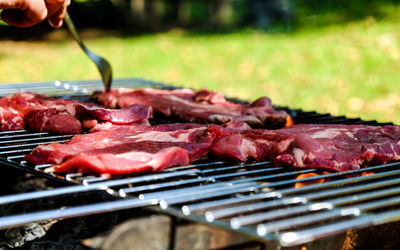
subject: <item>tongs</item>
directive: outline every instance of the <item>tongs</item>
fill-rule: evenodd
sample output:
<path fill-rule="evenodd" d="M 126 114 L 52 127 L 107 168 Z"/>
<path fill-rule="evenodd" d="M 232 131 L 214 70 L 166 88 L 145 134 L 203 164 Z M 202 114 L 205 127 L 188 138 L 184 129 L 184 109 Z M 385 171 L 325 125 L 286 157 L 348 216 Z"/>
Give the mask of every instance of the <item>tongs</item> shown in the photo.
<path fill-rule="evenodd" d="M 106 92 L 110 90 L 112 81 L 112 70 L 110 65 L 108 61 L 102 57 L 99 56 L 88 49 L 85 45 L 83 41 L 77 31 L 67 11 L 66 13 L 65 11 L 64 20 L 69 30 L 72 34 L 75 40 L 90 59 L 95 63 L 102 78 L 105 89 Z"/>

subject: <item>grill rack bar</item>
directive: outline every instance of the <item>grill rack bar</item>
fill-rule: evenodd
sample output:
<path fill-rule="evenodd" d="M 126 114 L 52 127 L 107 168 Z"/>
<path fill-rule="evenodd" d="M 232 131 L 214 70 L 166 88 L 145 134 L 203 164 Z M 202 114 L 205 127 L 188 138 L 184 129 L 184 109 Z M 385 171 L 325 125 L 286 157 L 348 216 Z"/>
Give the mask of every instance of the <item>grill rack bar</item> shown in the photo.
<path fill-rule="evenodd" d="M 320 172 L 310 169 L 296 171 L 271 167 L 269 162 L 250 164 L 234 165 L 224 162 L 208 162 L 173 168 L 162 173 L 145 176 L 133 176 L 126 179 L 119 177 L 111 179 L 74 174 L 62 175 L 44 172 L 48 165 L 30 167 L 23 160 L 24 154 L 30 149 L 21 149 L 12 143 L 28 143 L 25 147 L 33 146 L 41 142 L 45 143 L 57 141 L 56 137 L 51 138 L 47 133 L 29 133 L 21 131 L 0 132 L 0 164 L 20 169 L 70 184 L 81 185 L 18 195 L 14 197 L 0 197 L 0 205 L 4 204 L 29 200 L 48 198 L 79 192 L 95 191 L 106 192 L 121 200 L 78 206 L 0 218 L 0 228 L 14 227 L 19 220 L 20 226 L 30 221 L 47 220 L 46 213 L 53 219 L 67 218 L 135 207 L 145 207 L 187 219 L 236 231 L 262 241 L 277 241 L 283 246 L 293 246 L 338 233 L 350 228 L 357 228 L 396 220 L 400 220 L 396 200 L 399 189 L 390 186 L 398 184 L 400 174 L 394 170 L 400 163 L 394 163 L 341 173 L 324 174 L 299 180 L 293 179 L 300 173 Z M 86 82 L 57 82 L 41 85 L 39 91 L 42 93 L 84 100 L 91 91 L 103 88 L 100 81 Z M 259 207 L 264 215 L 271 209 L 287 209 L 289 215 L 294 217 L 270 221 L 261 220 L 259 224 L 242 223 L 248 212 L 239 217 L 234 213 L 212 217 L 216 211 L 225 211 L 227 205 L 232 208 Z M 343 116 L 335 117 L 330 115 L 283 108 L 287 110 L 296 118 L 295 122 L 300 123 L 308 122 L 383 125 L 373 121 L 363 121 L 359 119 L 349 119 Z M 332 216 L 339 219 L 328 225 L 334 225 L 333 231 L 323 225 L 314 225 L 310 228 L 300 223 L 290 231 L 286 231 L 284 219 L 296 221 L 303 217 L 313 215 L 322 218 Z M 135 87 L 170 87 L 165 85 L 139 79 L 123 79 L 116 82 L 116 86 Z M 293 189 L 293 184 L 325 179 L 325 183 L 308 185 L 297 189 Z M 0 86 L 0 90 L 7 90 L 3 93 L 14 94 L 16 87 Z M 363 202 L 379 197 L 387 197 L 386 201 Z M 376 171 L 375 175 L 357 176 L 363 172 Z M 379 208 L 392 209 L 376 213 L 368 210 Z M 331 189 L 340 194 L 346 194 L 347 198 L 335 196 Z M 297 205 L 299 211 L 307 211 L 306 215 L 294 213 Z M 269 202 L 276 204 L 270 208 L 261 206 Z M 32 84 L 23 84 L 21 88 L 32 89 Z M 352 203 L 351 197 L 358 197 L 357 202 Z M 357 175 L 346 179 L 342 179 L 349 174 Z M 388 187 L 387 192 L 381 191 L 382 187 Z M 273 232 L 268 231 L 264 228 L 275 228 Z M 345 222 L 354 222 L 346 227 Z M 181 192 L 190 189 L 191 193 Z M 20 150 L 9 150 L 17 147 Z M 351 207 L 340 207 L 347 204 Z M 135 187 L 128 187 L 135 183 Z"/>
<path fill-rule="evenodd" d="M 397 205 L 400 203 L 400 196 L 396 196 L 389 199 L 384 202 L 380 201 L 376 201 L 365 203 L 361 206 L 341 210 L 337 209 L 331 209 L 326 211 L 302 216 L 294 218 L 285 219 L 275 222 L 260 224 L 257 227 L 257 233 L 262 236 L 264 236 L 268 233 L 272 233 L 279 230 L 290 229 L 288 228 L 293 227 L 316 223 L 324 220 L 342 217 L 343 216 L 359 216 L 361 212 L 364 212 L 368 210 L 373 209 L 381 208 L 386 206 Z M 383 194 L 382 197 L 392 194 L 392 190 L 397 194 L 400 188 L 393 188 L 388 190 L 390 194 L 385 194 L 384 191 L 379 191 L 375 193 Z"/>
<path fill-rule="evenodd" d="M 396 221 L 400 220 L 400 210 L 395 210 L 373 215 L 362 215 L 356 218 L 344 221 L 313 228 L 297 232 L 288 232 L 284 233 L 279 236 L 279 241 L 282 246 L 294 246 L 313 241 L 320 238 L 325 237 L 331 236 L 345 231 L 349 229 L 349 223 L 352 229 L 357 229 L 364 228 L 370 226 L 374 226 Z"/>
<path fill-rule="evenodd" d="M 0 228 L 4 228 L 36 221 L 41 220 L 56 219 L 100 213 L 122 209 L 159 204 L 162 209 L 162 199 L 161 201 L 152 196 L 151 197 L 139 199 L 129 198 L 129 202 L 123 202 L 112 205 L 113 210 L 108 210 L 109 202 L 103 202 L 103 203 L 80 206 L 64 209 L 59 209 L 19 215 L 0 218 Z M 58 195 L 57 190 L 47 190 L 49 191 L 35 192 L 38 195 L 34 198 L 44 198 L 39 196 L 44 192 L 47 192 L 48 196 L 46 197 L 52 197 Z M 85 190 L 104 190 L 108 187 L 104 185 L 95 185 L 91 186 L 87 186 Z M 306 204 L 306 199 L 301 200 L 298 196 L 292 199 L 292 202 L 284 202 L 286 205 L 292 203 L 294 204 L 298 203 L 302 203 Z M 236 187 L 235 193 L 242 190 L 246 190 L 246 188 L 254 186 L 254 183 L 243 183 L 243 189 Z M 8 202 L 14 202 L 11 195 L 8 200 L 1 196 L 0 203 L 4 204 Z M 75 187 L 63 188 L 68 189 L 72 192 L 75 191 L 80 191 L 81 186 L 73 186 Z M 219 185 L 216 190 L 220 192 L 225 192 L 227 187 L 223 185 Z M 337 193 L 349 192 L 349 188 L 345 187 L 341 189 L 335 189 Z M 390 180 L 390 183 L 386 183 L 383 185 L 395 184 L 400 183 L 400 179 Z M 368 184 L 363 188 L 358 189 L 364 191 L 370 189 L 372 185 Z M 204 191 L 214 193 L 215 188 L 211 189 L 207 187 Z M 396 193 L 400 193 L 400 188 L 396 188 Z M 390 195 L 391 190 L 387 190 L 386 195 Z M 276 196 L 273 191 L 271 197 Z M 368 176 L 362 176 L 366 180 Z M 262 230 L 259 225 L 258 231 Z M 373 195 L 369 198 L 376 198 Z M 359 209 L 368 209 L 364 205 L 364 208 Z M 197 187 L 196 189 L 201 189 L 201 187 Z M 46 218 L 45 214 L 49 214 Z M 396 201 L 400 202 L 398 198 Z M 322 207 L 320 208 L 325 208 L 328 206 Z M 198 195 L 194 198 L 197 199 Z M 380 193 L 384 193 L 381 190 Z"/>
<path fill-rule="evenodd" d="M 311 194 L 306 197 L 302 196 L 282 199 L 274 204 L 275 200 L 262 203 L 258 203 L 252 206 L 250 205 L 232 208 L 228 211 L 222 210 L 213 211 L 212 216 L 216 218 L 226 217 L 230 215 L 244 213 L 247 211 L 255 211 L 273 207 L 277 207 L 280 205 L 295 204 L 299 204 L 298 209 L 299 210 L 293 209 L 293 207 L 282 209 L 268 213 L 256 213 L 248 216 L 234 217 L 231 221 L 232 226 L 236 229 L 244 225 L 254 224 L 261 221 L 270 220 L 278 216 L 282 217 L 293 216 L 298 213 L 310 211 L 314 211 L 326 209 L 332 210 L 337 206 L 359 201 L 377 198 L 383 196 L 393 195 L 392 190 L 391 190 L 386 193 L 381 190 L 377 191 L 374 191 L 369 194 L 352 195 L 341 197 L 331 200 L 326 200 L 322 203 L 318 202 L 313 202 L 314 198 L 321 197 L 318 192 L 313 198 Z M 332 193 L 337 192 L 335 196 L 350 193 L 355 193 L 357 190 L 351 190 L 351 187 L 340 189 L 336 189 L 331 191 L 330 195 L 335 195 Z M 400 179 L 396 179 L 389 181 L 383 181 L 379 187 L 384 187 L 400 183 Z M 361 191 L 366 191 L 377 187 L 375 185 L 367 185 L 369 184 L 356 187 Z M 400 192 L 399 188 L 394 191 Z M 305 206 L 301 206 L 304 204 L 308 204 Z"/>
<path fill-rule="evenodd" d="M 79 209 L 71 209 L 73 210 L 67 209 L 65 212 L 57 210 L 51 211 L 46 211 L 46 213 L 54 214 L 58 214 L 58 218 L 66 218 L 75 214 L 75 216 L 79 216 L 83 213 L 86 215 L 96 213 L 107 212 L 101 208 L 105 204 L 100 204 L 97 206 L 79 206 Z M 37 220 L 37 218 L 42 218 L 37 216 L 35 212 L 34 214 L 30 214 L 22 215 L 22 218 L 18 217 L 8 217 L 13 221 L 17 222 L 22 220 L 27 223 L 28 222 L 32 222 L 33 220 Z M 149 203 L 141 203 L 143 202 L 135 203 L 131 203 L 130 207 L 134 207 L 139 206 L 138 204 L 148 205 L 150 203 L 151 205 L 158 203 L 155 199 L 151 198 L 152 199 L 145 199 L 140 201 L 148 201 Z M 381 174 L 372 175 L 366 176 L 361 176 L 360 179 L 365 180 L 369 180 L 372 176 L 377 179 L 380 175 L 384 177 L 388 175 L 385 171 Z M 270 197 L 281 197 L 281 195 L 276 195 L 280 190 L 275 190 L 277 191 L 270 192 Z M 6 227 L 10 226 L 9 221 L 4 221 L 6 222 L 1 222 L 0 227 L 2 226 Z M 385 166 L 370 167 L 372 168 L 363 169 L 363 171 L 369 171 L 372 169 L 380 168 L 384 168 Z M 385 167 L 393 166 L 393 164 L 389 164 Z M 117 182 L 122 180 L 112 181 L 114 180 L 108 182 Z M 122 205 L 120 209 L 126 209 Z M 335 189 L 336 192 L 339 192 L 341 190 Z M 118 207 L 114 207 L 115 210 L 119 209 Z M 341 181 L 346 183 L 346 179 Z M 251 198 L 250 196 L 246 196 L 246 198 Z M 266 195 L 266 193 L 262 193 L 260 194 Z M 325 177 L 323 174 L 321 177 Z M 136 178 L 142 178 L 141 176 Z M 398 180 L 395 180 L 396 184 Z M 76 213 L 72 212 L 76 210 Z M 172 174 L 170 173 L 164 173 L 167 174 Z M 231 225 L 232 229 L 234 226 Z M 55 216 L 51 218 L 56 218 Z M 74 188 L 81 187 L 79 186 Z M 88 211 L 85 210 L 88 208 Z M 307 188 L 310 186 L 306 186 Z M 37 192 L 40 194 L 41 192 Z M 105 187 L 105 185 L 102 186 Z M 348 190 L 348 188 L 345 189 Z M 160 175 L 162 174 L 157 174 Z M 363 188 L 358 188 L 361 189 Z M 124 204 L 126 203 L 121 203 Z"/>

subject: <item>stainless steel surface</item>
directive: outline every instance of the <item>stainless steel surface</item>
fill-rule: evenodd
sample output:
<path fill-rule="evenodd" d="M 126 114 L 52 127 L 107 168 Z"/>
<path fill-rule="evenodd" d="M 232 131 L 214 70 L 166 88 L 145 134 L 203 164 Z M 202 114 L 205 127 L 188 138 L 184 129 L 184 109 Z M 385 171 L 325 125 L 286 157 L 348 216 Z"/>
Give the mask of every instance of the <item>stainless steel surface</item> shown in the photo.
<path fill-rule="evenodd" d="M 74 24 L 72 20 L 69 15 L 68 11 L 66 11 L 65 14 L 64 19 L 67 26 L 74 38 L 81 48 L 92 61 L 93 61 L 97 68 L 102 78 L 104 84 L 105 90 L 105 91 L 109 91 L 111 87 L 112 81 L 112 69 L 110 64 L 107 60 L 102 57 L 97 55 L 87 48 L 76 29 Z"/>
<path fill-rule="evenodd" d="M 50 210 L 0 217 L 0 228 L 7 228 L 35 221 L 67 218 L 137 207 L 142 207 L 188 220 L 219 227 L 237 232 L 263 242 L 277 242 L 283 246 L 294 246 L 337 234 L 347 230 L 382 224 L 400 220 L 400 162 L 368 167 L 360 170 L 324 174 L 318 170 L 310 169 L 295 170 L 272 166 L 271 162 L 261 162 L 241 164 L 206 159 L 196 164 L 172 168 L 163 172 L 141 176 L 117 177 L 112 179 L 76 174 L 63 175 L 45 172 L 49 165 L 31 166 L 22 160 L 24 155 L 39 144 L 61 141 L 70 138 L 50 135 L 46 133 L 31 133 L 22 130 L 9 132 L 0 132 L 0 165 L 20 169 L 52 179 L 79 185 L 35 192 L 10 195 L 0 197 L 0 205 L 39 199 L 47 199 L 91 192 L 107 192 L 114 200 L 92 204 L 64 207 Z M 84 99 L 90 92 L 101 88 L 100 82 L 57 82 L 42 84 L 42 92 L 50 91 L 54 94 L 72 98 Z M 297 114 L 296 121 L 319 122 L 361 123 L 377 125 L 375 121 L 364 122 L 358 119 L 349 119 L 299 110 L 291 110 Z M 138 79 L 115 80 L 116 86 L 145 86 L 151 83 Z M 317 173 L 320 175 L 297 179 L 299 174 Z M 311 184 L 306 182 L 323 179 L 323 183 Z M 297 183 L 308 184 L 298 188 L 293 187 Z M 12 93 L 12 86 L 0 86 L 8 90 Z M 163 86 L 158 83 L 154 83 L 150 86 Z M 32 85 L 20 85 L 30 89 Z"/>
<path fill-rule="evenodd" d="M 18 226 L 34 222 L 51 220 L 58 219 L 63 219 L 96 214 L 138 207 L 142 207 L 152 205 L 157 203 L 157 200 L 124 199 L 126 200 L 111 201 L 86 205 L 70 207 L 68 208 L 62 208 L 37 212 L 22 214 L 3 217 L 0 218 L 0 229 Z"/>

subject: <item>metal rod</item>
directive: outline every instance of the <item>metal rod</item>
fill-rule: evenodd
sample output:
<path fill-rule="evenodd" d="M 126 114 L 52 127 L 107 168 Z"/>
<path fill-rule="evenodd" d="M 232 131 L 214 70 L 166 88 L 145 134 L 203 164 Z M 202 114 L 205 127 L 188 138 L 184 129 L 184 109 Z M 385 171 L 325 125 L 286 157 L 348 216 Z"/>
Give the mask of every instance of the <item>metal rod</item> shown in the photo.
<path fill-rule="evenodd" d="M 214 178 L 204 177 L 198 177 L 200 178 L 186 180 L 182 180 L 167 182 L 162 183 L 158 184 L 151 184 L 143 186 L 139 186 L 135 187 L 121 189 L 120 192 L 122 194 L 128 194 L 146 191 L 151 191 L 159 189 L 168 188 L 172 188 L 186 185 L 191 184 L 198 184 L 203 183 L 214 182 Z"/>
<path fill-rule="evenodd" d="M 14 156 L 8 156 L 7 159 L 9 161 L 14 161 L 16 159 L 23 159 L 25 155 L 18 155 Z"/>
<path fill-rule="evenodd" d="M 232 215 L 243 213 L 249 213 L 257 211 L 263 209 L 270 209 L 275 207 L 291 205 L 296 204 L 305 204 L 308 200 L 297 197 L 293 197 L 295 198 L 290 198 L 274 200 L 252 204 L 248 204 L 244 206 L 235 207 L 231 207 L 223 209 L 215 210 L 206 212 L 205 215 L 208 221 L 212 221 L 216 219 L 227 217 L 231 216 Z"/>
<path fill-rule="evenodd" d="M 388 199 L 377 201 L 368 202 L 360 205 L 356 205 L 349 208 L 339 209 L 328 211 L 316 213 L 309 214 L 302 216 L 289 218 L 272 222 L 265 223 L 257 225 L 257 231 L 259 235 L 263 236 L 268 233 L 276 231 L 304 225 L 316 223 L 326 219 L 334 219 L 340 217 L 346 216 L 353 215 L 357 216 L 357 211 L 362 212 L 373 209 L 388 207 L 395 205 L 400 204 L 400 196 L 396 196 Z M 386 190 L 380 191 L 380 197 L 376 194 L 366 198 L 371 199 L 393 195 L 395 193 L 400 193 L 400 188 L 396 188 L 396 191 L 389 190 L 386 193 Z M 347 212 L 353 210 L 355 210 L 353 214 Z M 359 201 L 358 197 L 355 201 Z M 350 199 L 347 199 L 348 203 Z M 327 201 L 328 203 L 331 201 Z"/>
<path fill-rule="evenodd" d="M 367 215 L 360 216 L 359 218 L 352 219 L 339 222 L 326 224 L 322 226 L 295 232 L 286 232 L 280 235 L 279 236 L 281 246 L 289 247 L 298 245 L 306 243 L 320 238 L 325 237 L 331 236 L 344 231 L 348 230 L 350 225 L 352 229 L 356 229 L 374 225 L 378 225 L 382 224 L 396 221 L 400 220 L 400 210 L 392 210 L 394 211 L 383 212 L 379 214 Z"/>
<path fill-rule="evenodd" d="M 254 201 L 269 198 L 280 198 L 281 196 L 282 195 L 278 192 L 269 192 L 265 193 L 260 193 L 247 196 L 234 197 L 226 199 L 220 199 L 218 200 L 205 202 L 182 206 L 182 210 L 185 215 L 189 215 L 194 212 L 201 210 L 204 210 L 212 208 L 230 205 L 230 206 L 235 204 Z"/>
<path fill-rule="evenodd" d="M 192 202 L 204 199 L 219 197 L 235 194 L 247 192 L 253 192 L 255 191 L 254 184 L 250 183 L 243 183 L 247 185 L 241 185 L 241 184 L 231 187 L 228 186 L 224 187 L 218 188 L 215 190 L 204 190 L 204 192 L 200 192 L 195 194 L 191 193 L 192 194 L 185 194 L 179 197 L 170 197 L 164 198 L 160 201 L 160 205 L 163 209 L 168 207 L 168 206 L 177 204 L 182 203 Z"/>
<path fill-rule="evenodd" d="M 238 176 L 242 176 L 272 171 L 277 169 L 270 168 L 272 169 L 267 169 L 255 170 L 238 173 L 228 174 L 216 175 L 205 177 L 198 177 L 195 179 L 185 180 L 181 180 L 170 182 L 163 183 L 159 184 L 150 184 L 146 186 L 127 188 L 121 190 L 119 191 L 125 194 L 137 192 L 144 191 L 154 190 L 164 188 L 190 184 L 208 182 L 214 182 L 217 180 L 230 177 L 230 178 Z M 235 184 L 242 183 L 243 181 L 239 180 L 241 181 L 232 181 L 229 183 Z M 207 171 L 210 172 L 218 172 L 218 170 L 213 170 L 215 171 Z M 158 194 L 153 194 L 156 195 L 160 195 Z M 167 192 L 169 191 L 165 191 L 163 192 Z M 228 169 L 227 167 L 225 170 Z M 200 173 L 204 173 L 204 170 L 203 172 Z M 231 169 L 233 168 L 228 168 Z"/>
<path fill-rule="evenodd" d="M 371 189 L 375 189 L 392 185 L 399 184 L 400 184 L 400 178 L 396 178 L 396 179 L 385 180 L 366 184 L 356 186 L 352 186 L 338 189 L 332 189 L 325 191 L 303 195 L 300 197 L 303 197 L 309 200 L 313 200 L 321 198 L 327 198 L 333 196 L 337 196 L 346 194 L 350 193 L 354 193 L 358 191 L 366 191 Z"/>
<path fill-rule="evenodd" d="M 31 141 L 39 141 L 43 140 L 51 142 L 53 142 L 54 139 L 67 139 L 72 137 L 74 135 L 60 135 L 58 136 L 50 136 L 34 138 L 19 139 L 7 140 L 1 140 L 0 143 L 1 144 L 9 144 L 13 143 L 13 144 L 30 142 Z M 0 138 L 2 139 L 4 138 Z"/>
<path fill-rule="evenodd" d="M 294 176 L 298 176 L 300 174 L 308 173 L 312 173 L 316 171 L 315 169 L 306 169 L 302 170 L 294 171 L 289 171 L 277 174 L 264 175 L 260 176 L 243 179 L 239 179 L 236 181 L 237 183 L 249 181 L 266 181 L 272 179 L 278 179 L 284 177 Z M 273 183 L 277 183 L 279 182 L 275 182 Z M 324 177 L 319 177 L 322 178 Z"/>
<path fill-rule="evenodd" d="M 176 199 L 174 198 L 182 199 L 182 197 L 190 196 L 202 193 L 206 193 L 216 191 L 223 189 L 226 189 L 245 186 L 254 185 L 254 183 L 246 183 L 240 184 L 235 186 L 228 182 L 217 182 L 219 183 L 215 183 L 199 186 L 190 187 L 172 190 L 162 191 L 144 194 L 140 195 L 139 197 L 143 199 L 161 197 L 164 199 Z"/>
<path fill-rule="evenodd" d="M 194 171 L 181 171 L 183 172 L 157 174 L 145 176 L 138 177 L 138 178 L 114 180 L 96 183 L 88 186 L 83 185 L 68 187 L 56 188 L 56 189 L 40 191 L 26 193 L 20 194 L 16 194 L 4 196 L 0 196 L 0 205 L 15 202 L 20 202 L 24 201 L 37 199 L 42 198 L 46 198 L 63 195 L 85 192 L 92 190 L 107 190 L 113 187 L 124 185 L 153 180 L 157 180 L 163 177 L 166 178 L 185 175 Z"/>
<path fill-rule="evenodd" d="M 384 172 L 376 173 L 372 175 L 369 175 L 330 181 L 318 184 L 313 184 L 297 188 L 296 189 L 292 188 L 288 188 L 280 191 L 286 195 L 291 194 L 325 188 L 329 188 L 340 185 L 350 184 L 354 184 L 358 182 L 376 179 L 400 174 L 400 169 L 394 170 Z M 324 176 L 331 177 L 351 174 L 356 173 L 371 171 L 388 167 L 394 166 L 398 166 L 400 163 L 391 163 L 393 164 L 388 164 L 376 166 L 364 169 L 358 170 L 353 170 L 332 174 L 328 174 Z M 302 181 L 306 182 L 311 180 L 315 180 L 317 178 L 311 177 L 305 178 L 298 180 L 293 180 L 283 181 L 275 183 L 271 183 L 259 186 L 259 188 L 280 186 L 288 184 L 293 184 Z"/>
<path fill-rule="evenodd" d="M 293 198 L 297 203 L 304 204 L 303 209 L 295 207 L 290 207 L 285 209 L 275 210 L 267 212 L 252 214 L 246 216 L 236 217 L 232 219 L 233 226 L 237 228 L 241 226 L 255 223 L 276 218 L 276 216 L 282 217 L 281 214 L 285 216 L 294 216 L 300 212 L 320 210 L 321 209 L 333 209 L 334 206 L 341 205 L 358 201 L 368 200 L 391 195 L 400 192 L 400 188 L 395 188 L 382 191 L 381 190 L 365 194 L 345 196 L 332 200 L 323 200 L 316 203 L 309 202 L 310 200 L 319 199 L 322 197 L 319 193 L 296 197 L 282 199 L 277 201 L 273 201 L 248 205 L 213 211 L 208 211 L 205 215 L 210 215 L 216 218 L 227 217 L 235 214 L 246 213 L 250 211 L 255 211 L 281 205 L 292 204 L 296 203 L 291 201 Z M 400 179 L 392 180 L 383 181 L 374 186 L 378 188 L 399 183 Z M 330 195 L 325 196 L 329 198 L 332 194 L 341 195 L 349 193 L 349 188 L 338 189 L 332 189 Z M 355 189 L 353 193 L 360 191 L 365 191 L 371 189 L 371 185 L 362 185 L 361 188 Z M 323 204 L 320 206 L 317 204 Z"/>
<path fill-rule="evenodd" d="M 212 208 L 210 207 L 217 206 L 225 204 L 223 203 L 220 204 L 221 201 L 210 202 L 211 205 L 206 204 L 204 205 L 200 203 L 201 204 L 195 204 L 187 206 L 184 208 L 186 212 L 201 209 Z M 288 195 L 297 191 L 302 191 L 306 188 L 309 189 L 313 189 L 314 186 L 315 187 L 319 187 L 322 185 L 320 184 L 315 184 L 317 185 L 312 185 L 313 187 L 311 187 L 311 188 L 307 186 L 301 189 L 296 189 L 290 188 L 277 191 L 273 191 L 274 193 L 278 192 L 281 194 Z M 398 180 L 393 180 L 395 181 L 387 182 L 381 182 L 373 184 L 368 184 L 368 186 L 364 186 L 361 188 L 364 188 L 373 187 L 381 185 L 391 185 L 398 182 Z M 260 196 L 261 194 L 259 195 L 254 195 L 245 199 L 247 199 L 247 201 L 256 200 L 264 196 Z M 231 203 L 229 204 L 235 203 L 235 199 L 236 199 L 240 202 L 239 198 L 232 198 L 225 201 L 223 202 L 227 203 Z M 329 190 L 324 192 L 324 194 L 335 194 L 337 191 L 337 189 L 331 189 Z M 313 193 L 308 196 L 305 197 L 309 199 L 313 197 L 317 198 L 320 193 Z M 343 181 L 346 182 L 345 180 L 339 180 L 338 179 L 337 184 L 341 184 Z M 353 189 L 353 187 L 349 187 L 346 191 L 342 191 L 345 192 L 349 191 Z M 243 211 L 247 211 L 247 208 L 244 208 Z M 253 179 L 246 179 L 247 181 L 251 180 L 255 180 Z M 279 185 L 282 182 L 278 182 Z M 384 166 L 379 166 L 380 168 Z M 276 184 L 278 183 L 274 183 L 272 184 Z M 360 187 L 356 187 L 354 188 L 358 188 Z"/>
<path fill-rule="evenodd" d="M 216 165 L 221 165 L 226 164 L 226 162 L 220 161 L 213 161 L 215 162 L 199 163 L 194 165 L 182 166 L 175 167 L 167 169 L 166 171 L 176 171 L 183 170 L 195 167 L 208 167 Z"/>
<path fill-rule="evenodd" d="M 369 193 L 355 194 L 351 195 L 328 200 L 327 202 L 334 204 L 336 206 L 342 205 L 351 202 L 359 202 L 372 199 L 379 198 L 383 196 L 388 196 L 396 194 L 400 191 L 400 187 L 396 187 L 392 188 L 386 188 L 382 190 L 372 191 L 367 192 Z M 390 184 L 394 183 L 398 183 L 399 182 L 391 181 L 386 181 L 384 182 Z M 355 190 L 355 192 L 358 191 L 365 191 L 368 189 L 363 189 L 365 190 Z M 379 186 L 382 187 L 384 186 Z"/>
<path fill-rule="evenodd" d="M 12 131 L 2 131 L 1 130 L 0 135 L 6 135 L 16 133 L 24 133 L 27 131 L 25 130 L 14 130 Z M 14 91 L 15 93 L 15 88 Z"/>
<path fill-rule="evenodd" d="M 12 227 L 20 226 L 28 223 L 58 219 L 64 219 L 76 217 L 96 214 L 108 212 L 112 212 L 125 209 L 142 207 L 157 204 L 158 200 L 150 200 L 128 199 L 123 200 L 112 201 L 86 205 L 64 208 L 24 214 L 8 216 L 4 217 L 0 217 L 0 229 L 4 229 Z"/>
<path fill-rule="evenodd" d="M 4 196 L 0 196 L 0 205 L 4 205 L 6 204 L 26 201 L 31 200 L 46 198 L 64 195 L 80 193 L 83 192 L 87 192 L 97 190 L 107 190 L 108 187 L 103 185 L 94 185 L 90 186 L 75 186 L 62 188 L 58 188 L 49 190 L 40 191 L 25 193 L 15 194 Z"/>
<path fill-rule="evenodd" d="M 0 146 L 0 150 L 15 148 L 18 148 L 29 147 L 31 151 L 37 146 L 39 145 L 48 144 L 49 142 L 56 143 L 61 143 L 66 141 L 64 140 L 58 140 L 54 141 L 50 141 L 46 142 L 47 141 L 42 142 L 30 143 L 28 145 L 28 143 L 21 145 L 14 145 Z"/>
<path fill-rule="evenodd" d="M 0 132 L 0 135 L 5 134 L 5 136 L 1 136 L 0 138 L 3 139 L 8 139 L 30 137 L 36 136 L 40 136 L 49 135 L 49 133 L 47 132 L 28 133 L 25 130 L 19 130 L 15 131 L 6 131 Z M 11 135 L 9 134 L 14 134 L 15 132 L 15 135 Z"/>
<path fill-rule="evenodd" d="M 268 220 L 272 220 L 285 217 L 308 212 L 313 209 L 312 204 L 308 204 L 304 205 L 300 205 L 279 209 L 273 210 L 266 212 L 250 214 L 251 215 L 240 217 L 236 217 L 231 219 L 231 224 L 232 228 L 238 229 L 240 227 L 244 225 L 248 225 L 257 223 Z M 319 207 L 319 210 L 332 209 L 332 206 L 328 204 L 324 204 L 324 205 Z M 293 204 L 297 204 L 294 201 Z M 296 202 L 299 203 L 301 204 L 301 202 Z"/>

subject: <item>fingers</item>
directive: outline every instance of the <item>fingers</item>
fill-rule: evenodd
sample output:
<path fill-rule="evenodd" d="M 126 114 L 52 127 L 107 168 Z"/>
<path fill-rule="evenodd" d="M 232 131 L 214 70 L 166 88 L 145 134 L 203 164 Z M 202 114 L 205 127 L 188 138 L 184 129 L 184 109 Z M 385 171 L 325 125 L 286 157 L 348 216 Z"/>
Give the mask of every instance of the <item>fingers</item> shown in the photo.
<path fill-rule="evenodd" d="M 62 23 L 67 6 L 70 5 L 70 0 L 0 0 L 0 9 L 4 9 L 1 13 L 1 19 L 5 22 L 11 25 L 19 27 L 29 27 L 34 25 L 42 21 L 47 18 L 51 26 L 58 28 L 62 26 Z"/>
<path fill-rule="evenodd" d="M 62 26 L 63 22 L 64 15 L 66 10 L 66 8 L 59 8 L 52 16 L 48 17 L 48 21 L 51 26 L 55 28 L 60 28 Z"/>
<path fill-rule="evenodd" d="M 0 0 L 0 9 L 4 9 L 1 14 L 1 19 L 5 22 L 11 25 L 19 27 L 28 27 L 36 24 L 42 21 L 46 18 L 48 13 L 45 5 L 43 1 L 37 0 L 33 1 L 25 0 L 12 0 L 14 1 L 6 0 Z"/>
<path fill-rule="evenodd" d="M 55 28 L 59 28 L 62 26 L 63 20 L 67 7 L 70 3 L 70 0 L 46 0 L 46 4 L 48 11 L 48 18 L 49 24 Z"/>

